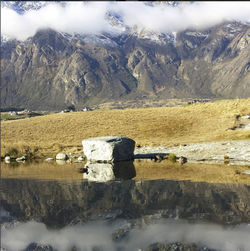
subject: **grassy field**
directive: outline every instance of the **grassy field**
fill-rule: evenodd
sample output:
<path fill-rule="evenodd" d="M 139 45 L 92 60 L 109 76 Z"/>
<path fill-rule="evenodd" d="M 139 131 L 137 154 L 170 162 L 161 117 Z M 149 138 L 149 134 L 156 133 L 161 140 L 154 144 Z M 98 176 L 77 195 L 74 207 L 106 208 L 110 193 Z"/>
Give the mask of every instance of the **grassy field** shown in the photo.
<path fill-rule="evenodd" d="M 5 114 L 1 114 L 1 120 L 13 120 L 27 118 L 27 116 L 25 115 L 13 115 Z"/>
<path fill-rule="evenodd" d="M 36 116 L 40 116 L 44 114 L 43 113 L 39 113 L 35 112 L 27 113 L 19 115 L 11 115 L 6 112 L 2 113 L 1 114 L 1 120 L 14 120 L 27 118 Z"/>
<path fill-rule="evenodd" d="M 171 145 L 195 142 L 217 141 L 226 140 L 250 139 L 250 131 L 241 129 L 230 130 L 235 124 L 235 119 L 236 115 L 243 115 L 250 114 L 250 98 L 248 99 L 227 100 L 205 103 L 200 103 L 179 107 L 140 108 L 136 109 L 112 110 L 98 110 L 86 112 L 60 113 L 12 121 L 1 121 L 1 156 L 5 156 L 12 148 L 17 148 L 20 154 L 29 151 L 41 156 L 54 156 L 58 151 L 74 152 L 78 152 L 82 151 L 81 140 L 91 137 L 118 135 L 130 137 L 135 140 L 137 144 L 154 146 L 159 145 L 169 146 Z"/>

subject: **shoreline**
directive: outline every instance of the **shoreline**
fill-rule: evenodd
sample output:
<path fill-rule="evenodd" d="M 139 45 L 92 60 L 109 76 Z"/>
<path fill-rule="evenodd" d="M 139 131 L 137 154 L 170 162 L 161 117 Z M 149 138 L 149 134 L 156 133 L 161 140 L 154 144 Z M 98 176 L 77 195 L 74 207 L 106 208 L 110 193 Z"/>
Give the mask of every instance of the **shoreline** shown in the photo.
<path fill-rule="evenodd" d="M 134 160 L 147 159 L 151 160 L 158 156 L 169 156 L 169 154 L 175 155 L 177 161 L 181 156 L 187 158 L 187 163 L 214 164 L 221 164 L 250 166 L 250 140 L 230 140 L 228 141 L 218 141 L 210 142 L 192 143 L 188 143 L 180 144 L 172 146 L 143 146 L 135 147 L 134 154 Z M 83 151 L 69 152 L 66 149 L 61 151 L 51 153 L 47 152 L 40 156 L 32 155 L 32 158 L 25 158 L 26 161 L 44 161 L 48 158 L 50 158 L 60 152 L 66 153 L 72 159 L 76 159 L 80 156 L 84 156 Z M 1 157 L 1 161 L 4 161 L 4 157 Z M 55 156 L 52 158 L 55 160 Z M 22 157 L 21 155 L 18 157 Z M 160 159 L 163 160 L 164 158 Z"/>
<path fill-rule="evenodd" d="M 230 165 L 243 165 L 250 166 L 250 140 L 232 140 L 228 141 L 205 142 L 201 143 L 193 143 L 181 144 L 177 146 L 166 147 L 164 146 L 144 146 L 135 149 L 135 155 L 146 154 L 168 154 L 173 153 L 178 157 L 182 156 L 187 158 L 187 162 L 192 163 L 217 164 L 222 164 L 226 162 Z"/>

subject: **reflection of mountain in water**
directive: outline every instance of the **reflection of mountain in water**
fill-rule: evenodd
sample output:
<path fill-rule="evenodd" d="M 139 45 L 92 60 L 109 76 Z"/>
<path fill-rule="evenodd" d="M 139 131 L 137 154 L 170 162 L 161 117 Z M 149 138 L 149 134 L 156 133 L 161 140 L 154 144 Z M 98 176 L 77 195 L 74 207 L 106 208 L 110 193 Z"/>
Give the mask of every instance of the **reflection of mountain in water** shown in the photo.
<path fill-rule="evenodd" d="M 96 219 L 117 218 L 133 219 L 157 213 L 164 218 L 174 218 L 198 220 L 203 219 L 213 222 L 226 223 L 233 223 L 248 222 L 250 219 L 250 187 L 245 185 L 234 185 L 195 183 L 184 181 L 179 182 L 162 180 L 154 181 L 137 181 L 129 180 L 121 182 L 117 181 L 112 181 L 104 183 L 88 182 L 63 182 L 8 179 L 2 179 L 1 200 L 1 205 L 3 209 L 9 212 L 13 217 L 19 221 L 27 221 L 32 219 L 43 222 L 48 226 L 55 227 L 61 227 L 80 220 Z"/>

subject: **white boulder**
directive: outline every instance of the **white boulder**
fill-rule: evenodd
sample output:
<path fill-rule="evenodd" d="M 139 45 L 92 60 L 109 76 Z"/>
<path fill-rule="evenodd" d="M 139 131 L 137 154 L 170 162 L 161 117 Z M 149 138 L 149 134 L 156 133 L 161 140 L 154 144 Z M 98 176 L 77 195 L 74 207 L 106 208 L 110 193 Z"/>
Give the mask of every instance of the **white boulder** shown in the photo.
<path fill-rule="evenodd" d="M 26 159 L 27 161 L 27 157 L 25 156 L 23 156 L 19 158 L 16 158 L 16 161 L 19 162 L 25 162 Z"/>
<path fill-rule="evenodd" d="M 54 161 L 54 158 L 49 158 L 45 159 L 46 162 L 50 162 Z"/>
<path fill-rule="evenodd" d="M 244 116 L 240 117 L 243 119 L 250 119 L 250 115 L 246 115 Z"/>
<path fill-rule="evenodd" d="M 126 137 L 114 136 L 109 136 L 107 137 L 102 137 L 92 138 L 86 139 L 82 141 L 84 153 L 89 161 L 117 162 L 122 161 L 132 160 L 134 156 L 135 141 L 131 139 Z"/>
<path fill-rule="evenodd" d="M 79 156 L 77 160 L 80 161 L 84 161 L 84 157 L 83 156 Z"/>
<path fill-rule="evenodd" d="M 244 171 L 240 172 L 243 174 L 250 175 L 250 170 L 246 170 Z"/>
<path fill-rule="evenodd" d="M 58 153 L 56 156 L 56 160 L 67 160 L 68 158 L 67 154 L 63 153 Z"/>

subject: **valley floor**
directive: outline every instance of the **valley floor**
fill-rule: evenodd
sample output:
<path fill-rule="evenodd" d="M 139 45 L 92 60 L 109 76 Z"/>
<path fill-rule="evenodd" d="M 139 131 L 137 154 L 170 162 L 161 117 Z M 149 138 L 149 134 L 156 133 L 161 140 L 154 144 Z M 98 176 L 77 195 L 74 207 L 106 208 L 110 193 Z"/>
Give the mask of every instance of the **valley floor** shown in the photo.
<path fill-rule="evenodd" d="M 246 99 L 222 100 L 213 102 L 193 104 L 180 107 L 168 107 L 146 108 L 126 109 L 122 110 L 104 109 L 86 112 L 59 113 L 11 121 L 1 121 L 1 157 L 10 156 L 14 158 L 26 155 L 44 160 L 49 157 L 55 157 L 58 152 L 64 152 L 72 156 L 78 156 L 83 154 L 82 139 L 104 136 L 125 136 L 133 139 L 136 143 L 135 154 L 172 153 L 178 157 L 183 156 L 187 158 L 188 162 L 182 166 L 186 168 L 192 163 L 212 164 L 225 166 L 227 170 L 232 167 L 232 175 L 242 165 L 242 171 L 249 172 L 250 160 L 250 109 L 250 98 Z M 194 168 L 188 178 L 197 176 L 197 168 Z M 144 170 L 142 162 L 140 169 L 144 173 L 148 173 L 149 169 Z M 179 173 L 173 172 L 173 177 L 181 177 Z M 212 176 L 216 176 L 218 172 L 218 167 L 214 172 Z M 245 179 L 250 180 L 250 175 L 244 175 Z M 226 174 L 221 174 L 222 182 Z M 158 170 L 161 163 L 156 163 Z M 149 160 L 151 166 L 154 161 Z M 164 171 L 166 165 L 162 163 Z M 164 177 L 160 174 L 156 177 Z"/>

